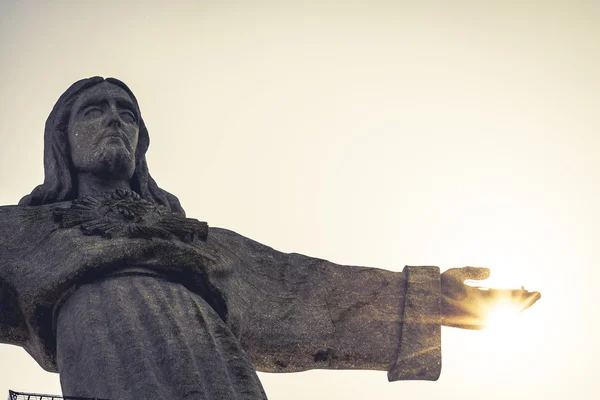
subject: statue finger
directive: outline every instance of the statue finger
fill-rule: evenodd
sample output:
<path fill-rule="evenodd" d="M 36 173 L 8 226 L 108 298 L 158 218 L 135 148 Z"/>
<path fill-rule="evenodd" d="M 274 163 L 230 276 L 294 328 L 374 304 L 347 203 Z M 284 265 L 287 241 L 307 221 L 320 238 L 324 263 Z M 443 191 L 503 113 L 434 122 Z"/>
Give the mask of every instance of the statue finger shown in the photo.
<path fill-rule="evenodd" d="M 520 303 L 520 311 L 524 311 L 526 309 L 530 307 L 538 301 L 541 297 L 541 293 L 539 292 L 526 292 L 522 295 Z"/>
<path fill-rule="evenodd" d="M 442 277 L 449 279 L 452 279 L 460 282 L 463 275 L 463 268 L 450 268 L 443 272 Z"/>
<path fill-rule="evenodd" d="M 490 269 L 488 268 L 476 267 L 472 267 L 468 266 L 461 269 L 461 281 L 470 280 L 484 280 L 490 277 Z"/>
<path fill-rule="evenodd" d="M 466 293 L 462 277 L 461 268 L 453 268 L 444 272 L 441 276 L 441 286 L 442 294 L 449 297 L 453 299 L 463 299 L 466 295 Z"/>

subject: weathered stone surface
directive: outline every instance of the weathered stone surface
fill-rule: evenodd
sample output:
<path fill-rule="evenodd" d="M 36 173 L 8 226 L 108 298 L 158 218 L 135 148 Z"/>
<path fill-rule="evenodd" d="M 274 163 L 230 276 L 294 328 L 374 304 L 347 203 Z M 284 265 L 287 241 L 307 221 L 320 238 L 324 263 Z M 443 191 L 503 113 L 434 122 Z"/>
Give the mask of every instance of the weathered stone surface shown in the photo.
<path fill-rule="evenodd" d="M 225 229 L 209 228 L 207 224 L 186 216 L 176 197 L 159 188 L 148 172 L 145 156 L 150 140 L 134 94 L 121 81 L 96 77 L 76 82 L 60 97 L 46 123 L 44 161 L 46 180 L 16 206 L 0 206 L 0 342 L 23 346 L 44 369 L 60 373 L 64 394 L 125 400 L 142 398 L 259 399 L 266 398 L 255 371 L 288 372 L 318 368 L 387 370 L 389 380 L 414 379 L 436 380 L 440 372 L 440 324 L 478 329 L 482 323 L 481 308 L 494 297 L 464 285 L 464 279 L 485 279 L 485 269 L 452 269 L 440 275 L 438 267 L 406 267 L 403 273 L 371 268 L 338 265 L 328 261 L 297 254 L 285 254 Z M 540 296 L 521 291 L 528 307 Z"/>
<path fill-rule="evenodd" d="M 400 380 L 437 380 L 441 371 L 441 286 L 439 268 L 435 267 L 407 267 L 404 269 L 407 285 L 411 289 L 406 292 L 403 319 L 403 327 L 397 357 L 393 362 L 388 373 L 389 381 Z"/>

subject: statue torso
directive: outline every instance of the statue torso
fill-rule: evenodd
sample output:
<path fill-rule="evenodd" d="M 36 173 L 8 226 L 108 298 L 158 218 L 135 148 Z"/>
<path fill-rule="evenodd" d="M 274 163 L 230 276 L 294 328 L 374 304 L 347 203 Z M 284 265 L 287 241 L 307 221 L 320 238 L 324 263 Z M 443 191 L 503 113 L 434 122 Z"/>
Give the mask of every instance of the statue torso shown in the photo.
<path fill-rule="evenodd" d="M 82 210 L 82 204 L 67 202 L 33 207 L 10 206 L 0 207 L 0 279 L 3 288 L 2 296 L 17 299 L 1 299 L 18 304 L 24 320 L 29 324 L 27 343 L 20 344 L 47 370 L 56 371 L 55 326 L 58 309 L 81 285 L 103 279 L 112 274 L 156 275 L 181 284 L 204 299 L 225 320 L 227 313 L 222 291 L 214 283 L 226 281 L 233 270 L 232 260 L 215 248 L 215 242 L 192 237 L 193 229 L 185 229 L 185 223 L 193 225 L 195 220 L 180 217 L 165 221 L 157 214 L 147 216 L 137 224 L 127 217 L 128 209 L 116 211 L 127 218 L 111 217 L 101 205 L 96 207 L 104 212 L 105 219 L 99 218 L 94 210 Z M 132 209 L 141 204 L 131 201 Z"/>

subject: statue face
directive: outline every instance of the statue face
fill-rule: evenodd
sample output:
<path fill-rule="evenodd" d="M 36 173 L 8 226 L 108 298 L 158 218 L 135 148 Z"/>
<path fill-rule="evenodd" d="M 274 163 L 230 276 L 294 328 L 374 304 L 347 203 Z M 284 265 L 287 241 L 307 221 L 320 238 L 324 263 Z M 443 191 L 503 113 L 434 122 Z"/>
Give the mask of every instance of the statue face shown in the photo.
<path fill-rule="evenodd" d="M 82 92 L 74 103 L 68 125 L 68 138 L 73 166 L 78 173 L 89 173 L 108 180 L 131 179 L 135 170 L 135 152 L 137 147 L 139 131 L 138 122 L 139 118 L 136 107 L 127 92 L 118 86 L 107 82 L 103 82 Z"/>

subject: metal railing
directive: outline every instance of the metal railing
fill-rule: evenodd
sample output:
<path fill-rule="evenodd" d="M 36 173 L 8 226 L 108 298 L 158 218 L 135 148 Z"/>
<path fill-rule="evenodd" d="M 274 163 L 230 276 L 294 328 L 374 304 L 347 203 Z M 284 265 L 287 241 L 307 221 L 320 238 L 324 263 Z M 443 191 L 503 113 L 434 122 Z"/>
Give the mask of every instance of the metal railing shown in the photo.
<path fill-rule="evenodd" d="M 69 396 L 65 397 L 56 395 L 41 394 L 27 393 L 15 392 L 9 389 L 9 395 L 8 400 L 108 400 L 106 399 L 95 398 L 81 397 L 73 397 Z"/>

